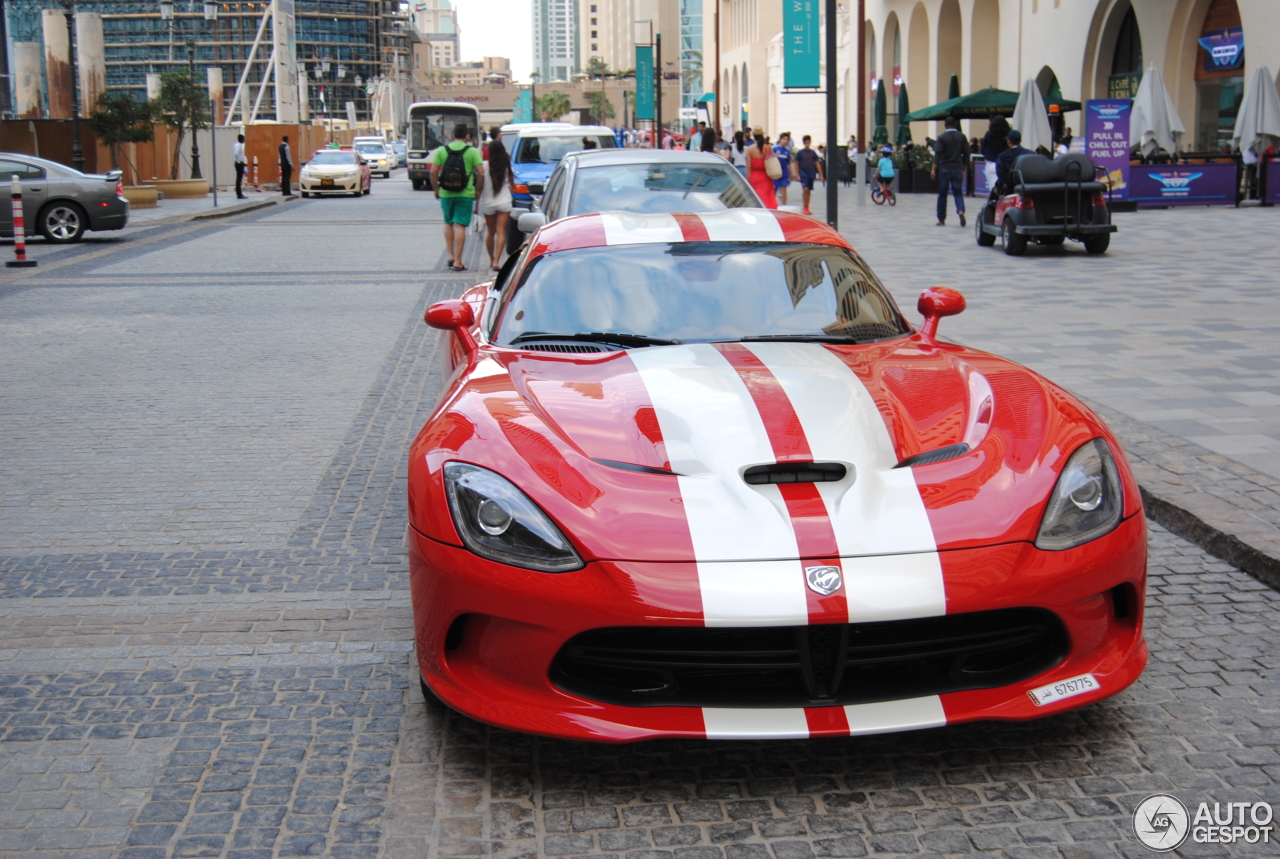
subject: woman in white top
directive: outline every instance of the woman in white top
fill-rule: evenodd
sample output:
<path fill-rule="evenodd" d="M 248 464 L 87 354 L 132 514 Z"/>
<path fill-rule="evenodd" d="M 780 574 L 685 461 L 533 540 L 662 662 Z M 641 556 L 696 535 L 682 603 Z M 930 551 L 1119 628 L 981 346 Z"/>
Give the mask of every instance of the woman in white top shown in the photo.
<path fill-rule="evenodd" d="M 485 245 L 490 258 L 490 268 L 495 272 L 499 270 L 499 259 L 505 247 L 507 226 L 512 208 L 513 177 L 509 156 L 499 138 L 495 137 L 488 146 L 488 168 L 485 172 L 477 205 L 478 212 L 484 217 L 486 225 Z"/>
<path fill-rule="evenodd" d="M 746 177 L 747 173 L 748 163 L 746 151 L 747 146 L 744 133 L 741 130 L 734 133 L 734 138 L 727 151 L 726 156 L 731 163 Z"/>

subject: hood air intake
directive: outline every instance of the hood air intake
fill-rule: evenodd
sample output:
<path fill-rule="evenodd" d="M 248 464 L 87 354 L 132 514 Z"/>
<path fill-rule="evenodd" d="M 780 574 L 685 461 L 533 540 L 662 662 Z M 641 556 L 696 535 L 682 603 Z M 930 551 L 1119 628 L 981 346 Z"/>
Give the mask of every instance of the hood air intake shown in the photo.
<path fill-rule="evenodd" d="M 903 468 L 931 464 L 959 457 L 969 452 L 971 447 L 966 443 L 959 443 L 920 453 L 902 460 L 894 468 Z"/>
<path fill-rule="evenodd" d="M 824 462 L 803 462 L 799 463 L 781 463 L 748 467 L 743 473 L 743 480 L 750 485 L 829 482 L 842 480 L 847 474 L 846 466 L 840 463 Z"/>

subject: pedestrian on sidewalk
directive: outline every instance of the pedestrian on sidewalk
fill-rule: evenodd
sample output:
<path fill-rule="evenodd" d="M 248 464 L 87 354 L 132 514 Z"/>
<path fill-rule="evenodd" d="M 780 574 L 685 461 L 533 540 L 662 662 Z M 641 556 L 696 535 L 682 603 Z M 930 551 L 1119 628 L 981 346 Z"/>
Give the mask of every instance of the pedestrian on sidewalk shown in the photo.
<path fill-rule="evenodd" d="M 773 148 L 773 153 L 778 158 L 782 171 L 782 176 L 773 183 L 777 198 L 777 203 L 781 205 L 787 205 L 788 188 L 792 177 L 792 154 L 790 146 L 791 140 L 790 132 L 784 132 L 779 135 L 777 144 Z"/>
<path fill-rule="evenodd" d="M 748 180 L 766 208 L 773 209 L 778 208 L 775 195 L 774 180 L 769 177 L 766 166 L 766 158 L 774 155 L 761 126 L 754 126 L 752 133 L 754 142 L 745 151 L 748 164 Z"/>
<path fill-rule="evenodd" d="M 244 142 L 245 138 L 243 134 L 237 135 L 237 141 L 233 146 L 233 160 L 236 173 L 236 181 L 235 185 L 236 195 L 237 199 L 247 199 L 242 190 L 243 181 L 247 165 Z"/>
<path fill-rule="evenodd" d="M 495 272 L 500 270 L 500 260 L 505 247 L 508 224 L 513 205 L 514 182 L 509 156 L 499 138 L 495 137 L 488 146 L 487 175 L 480 183 L 481 193 L 477 202 L 477 209 L 485 221 L 486 228 L 485 245 L 490 261 L 490 269 Z"/>
<path fill-rule="evenodd" d="M 432 156 L 431 177 L 436 199 L 440 201 L 444 222 L 444 235 L 448 257 L 448 267 L 454 271 L 464 271 L 463 258 L 467 228 L 470 224 L 475 204 L 477 182 L 483 182 L 484 171 L 481 153 L 470 142 L 470 129 L 464 122 L 455 126 L 452 142 L 437 148 Z"/>
<path fill-rule="evenodd" d="M 812 139 L 810 135 L 805 135 L 802 139 L 803 148 L 795 152 L 795 161 L 799 180 L 802 187 L 802 195 L 803 213 L 811 216 L 810 203 L 815 180 L 824 177 L 824 168 L 820 154 L 811 148 Z"/>
<path fill-rule="evenodd" d="M 744 131 L 735 131 L 733 137 L 733 141 L 726 152 L 726 156 L 745 178 L 747 177 L 747 169 L 746 150 L 747 146 Z"/>
<path fill-rule="evenodd" d="M 289 143 L 289 137 L 284 135 L 278 149 L 281 189 L 283 197 L 293 197 L 290 184 L 293 170 L 293 165 Z"/>
<path fill-rule="evenodd" d="M 937 212 L 937 226 L 945 226 L 948 188 L 954 197 L 956 210 L 962 227 L 966 226 L 963 180 L 970 156 L 969 142 L 959 128 L 959 119 L 949 116 L 944 119 L 945 130 L 936 142 L 935 159 L 930 176 L 938 182 Z"/>
<path fill-rule="evenodd" d="M 1007 148 L 1006 137 L 1010 129 L 1008 121 L 1002 116 L 996 116 L 991 120 L 988 130 L 983 137 L 981 150 L 984 158 L 984 171 L 988 188 L 995 189 L 998 180 L 996 166 L 1000 156 Z"/>

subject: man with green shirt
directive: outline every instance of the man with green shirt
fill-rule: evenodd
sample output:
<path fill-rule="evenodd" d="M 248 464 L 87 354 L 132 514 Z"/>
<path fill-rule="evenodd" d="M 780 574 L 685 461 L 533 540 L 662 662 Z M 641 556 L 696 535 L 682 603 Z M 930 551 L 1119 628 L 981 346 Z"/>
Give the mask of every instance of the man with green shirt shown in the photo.
<path fill-rule="evenodd" d="M 484 176 L 482 154 L 469 142 L 470 130 L 466 124 L 460 123 L 454 128 L 454 141 L 436 149 L 432 156 L 431 177 L 436 198 L 440 200 L 444 221 L 444 236 L 449 258 L 448 266 L 455 271 L 464 271 L 463 256 L 466 234 L 475 205 L 476 191 Z"/>

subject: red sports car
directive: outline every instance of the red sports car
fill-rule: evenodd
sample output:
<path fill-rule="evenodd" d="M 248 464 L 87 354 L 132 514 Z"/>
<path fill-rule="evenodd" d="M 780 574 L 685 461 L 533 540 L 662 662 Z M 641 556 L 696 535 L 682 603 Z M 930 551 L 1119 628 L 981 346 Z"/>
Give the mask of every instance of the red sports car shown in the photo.
<path fill-rule="evenodd" d="M 428 309 L 427 324 L 450 331 L 451 372 L 442 401 L 411 447 L 408 475 L 410 568 L 417 656 L 423 682 L 448 705 L 485 723 L 536 734 L 609 742 L 664 737 L 755 738 L 842 736 L 930 727 L 973 720 L 1039 718 L 1112 696 L 1136 680 L 1148 659 L 1142 629 L 1146 558 L 1145 522 L 1136 483 L 1111 432 L 1086 406 L 1042 377 L 1009 361 L 936 339 L 939 319 L 965 308 L 959 292 L 934 287 L 919 298 L 924 324 L 913 328 L 861 257 L 833 229 L 800 215 L 737 208 L 709 215 L 595 213 L 544 226 L 494 280 Z"/>

